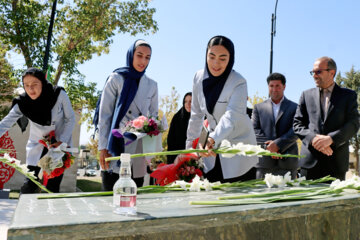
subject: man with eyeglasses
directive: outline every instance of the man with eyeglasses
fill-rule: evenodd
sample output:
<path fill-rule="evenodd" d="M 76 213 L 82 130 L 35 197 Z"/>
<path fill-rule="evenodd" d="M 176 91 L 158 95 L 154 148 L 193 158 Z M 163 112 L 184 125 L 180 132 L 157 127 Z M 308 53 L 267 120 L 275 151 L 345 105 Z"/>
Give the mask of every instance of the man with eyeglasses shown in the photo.
<path fill-rule="evenodd" d="M 316 87 L 305 91 L 301 95 L 299 103 L 294 119 L 293 129 L 302 141 L 301 154 L 306 156 L 300 159 L 301 174 L 306 176 L 309 179 L 315 179 L 329 175 L 344 181 L 349 165 L 349 141 L 353 135 L 355 135 L 359 128 L 359 119 L 357 99 L 357 95 L 355 91 L 345 88 L 339 87 L 334 81 L 337 69 L 335 61 L 329 57 L 321 57 L 315 61 L 313 69 L 310 73 L 314 79 Z"/>

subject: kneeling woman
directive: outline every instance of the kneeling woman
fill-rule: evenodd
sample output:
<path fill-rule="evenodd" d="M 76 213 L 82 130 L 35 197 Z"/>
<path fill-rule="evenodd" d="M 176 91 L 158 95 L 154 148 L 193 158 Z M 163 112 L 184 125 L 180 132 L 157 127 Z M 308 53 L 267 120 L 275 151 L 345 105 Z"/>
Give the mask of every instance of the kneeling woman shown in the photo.
<path fill-rule="evenodd" d="M 16 121 L 24 116 L 30 121 L 30 133 L 26 148 L 26 163 L 29 170 L 34 171 L 37 178 L 41 169 L 37 165 L 40 158 L 46 154 L 47 150 L 39 141 L 49 134 L 50 132 L 55 131 L 55 135 L 56 141 L 49 147 L 57 147 L 63 142 L 71 146 L 72 142 L 72 131 L 75 124 L 75 116 L 69 99 L 63 88 L 59 87 L 54 87 L 51 83 L 46 80 L 45 75 L 42 71 L 36 68 L 29 68 L 23 73 L 22 80 L 25 91 L 25 93 L 13 100 L 13 107 L 9 113 L 0 123 L 0 136 L 10 129 Z M 46 187 L 53 192 L 59 192 L 60 185 L 63 175 L 49 179 Z M 39 188 L 29 179 L 25 179 L 25 183 L 21 188 L 21 193 L 35 193 Z M 23 130 L 27 126 L 20 126 Z"/>
<path fill-rule="evenodd" d="M 218 146 L 224 138 L 234 144 L 239 142 L 256 145 L 256 137 L 250 120 L 246 113 L 247 95 L 247 85 L 246 81 L 240 74 L 233 70 L 234 58 L 234 46 L 231 40 L 223 36 L 214 36 L 208 43 L 206 54 L 206 63 L 205 68 L 197 72 L 194 79 L 190 121 L 187 132 L 187 148 L 191 148 L 193 140 L 199 137 L 205 116 L 209 123 L 209 137 L 205 149 L 209 149 L 209 153 L 201 154 L 204 159 L 204 167 L 205 177 L 211 182 L 217 181 L 228 182 L 253 179 L 255 178 L 255 166 L 258 161 L 258 157 L 239 156 L 237 155 L 231 158 L 224 158 L 220 155 L 216 155 L 211 149 Z"/>

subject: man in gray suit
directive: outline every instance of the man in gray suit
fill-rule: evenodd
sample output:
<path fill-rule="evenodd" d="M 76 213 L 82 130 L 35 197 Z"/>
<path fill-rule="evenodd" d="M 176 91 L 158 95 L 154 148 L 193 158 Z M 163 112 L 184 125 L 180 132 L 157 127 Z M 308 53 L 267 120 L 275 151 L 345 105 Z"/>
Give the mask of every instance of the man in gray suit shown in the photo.
<path fill-rule="evenodd" d="M 293 123 L 293 118 L 297 108 L 297 104 L 289 100 L 284 96 L 284 92 L 286 85 L 286 80 L 285 76 L 279 73 L 273 73 L 267 77 L 267 81 L 269 90 L 269 99 L 261 103 L 255 105 L 252 116 L 252 120 L 258 144 L 271 152 L 274 152 L 284 154 L 298 154 L 298 149 L 296 141 L 297 137 L 294 132 L 292 127 Z M 256 178 L 264 178 L 265 173 L 271 173 L 277 175 L 283 175 L 290 171 L 293 179 L 297 176 L 298 158 L 261 157 L 257 166 Z"/>
<path fill-rule="evenodd" d="M 346 172 L 349 167 L 349 141 L 359 128 L 359 119 L 357 99 L 357 94 L 352 90 L 340 87 L 333 81 L 337 70 L 335 61 L 331 58 L 327 57 L 321 57 L 315 61 L 313 69 L 310 73 L 313 77 L 315 81 L 316 87 L 303 92 L 301 96 L 294 120 L 294 131 L 302 141 L 301 155 L 307 155 L 300 160 L 301 174 L 306 176 L 309 179 L 316 179 L 328 175 L 344 181 Z"/>

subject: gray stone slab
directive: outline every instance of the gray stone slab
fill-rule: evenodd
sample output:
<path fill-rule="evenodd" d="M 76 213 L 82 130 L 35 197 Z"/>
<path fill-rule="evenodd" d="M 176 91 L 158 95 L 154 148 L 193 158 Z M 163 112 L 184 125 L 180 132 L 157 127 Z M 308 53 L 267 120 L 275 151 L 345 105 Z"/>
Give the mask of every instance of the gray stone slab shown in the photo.
<path fill-rule="evenodd" d="M 112 197 L 104 197 L 61 199 L 51 199 L 38 200 L 35 195 L 22 195 L 20 199 L 11 225 L 8 232 L 8 239 L 128 239 L 267 239 L 360 239 L 360 231 L 358 224 L 360 217 L 360 194 L 346 196 L 327 199 L 252 205 L 230 206 L 190 206 L 188 201 L 201 200 L 215 200 L 218 196 L 235 194 L 217 191 L 211 192 L 193 193 L 189 192 L 139 195 L 137 203 L 138 211 L 137 216 L 122 216 L 113 214 Z"/>
<path fill-rule="evenodd" d="M 17 200 L 9 199 L 0 199 L 0 240 L 4 240 L 7 239 L 7 234 L 8 228 L 10 224 L 18 201 Z"/>

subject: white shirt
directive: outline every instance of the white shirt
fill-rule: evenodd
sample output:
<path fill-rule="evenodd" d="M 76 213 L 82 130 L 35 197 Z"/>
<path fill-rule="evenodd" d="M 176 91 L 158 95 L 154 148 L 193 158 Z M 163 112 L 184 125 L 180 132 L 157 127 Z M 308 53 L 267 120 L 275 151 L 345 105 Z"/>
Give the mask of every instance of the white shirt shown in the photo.
<path fill-rule="evenodd" d="M 272 101 L 272 98 L 271 100 L 273 111 L 274 119 L 275 121 L 277 117 L 280 109 L 281 104 L 284 99 L 284 95 L 278 104 L 277 104 Z"/>

